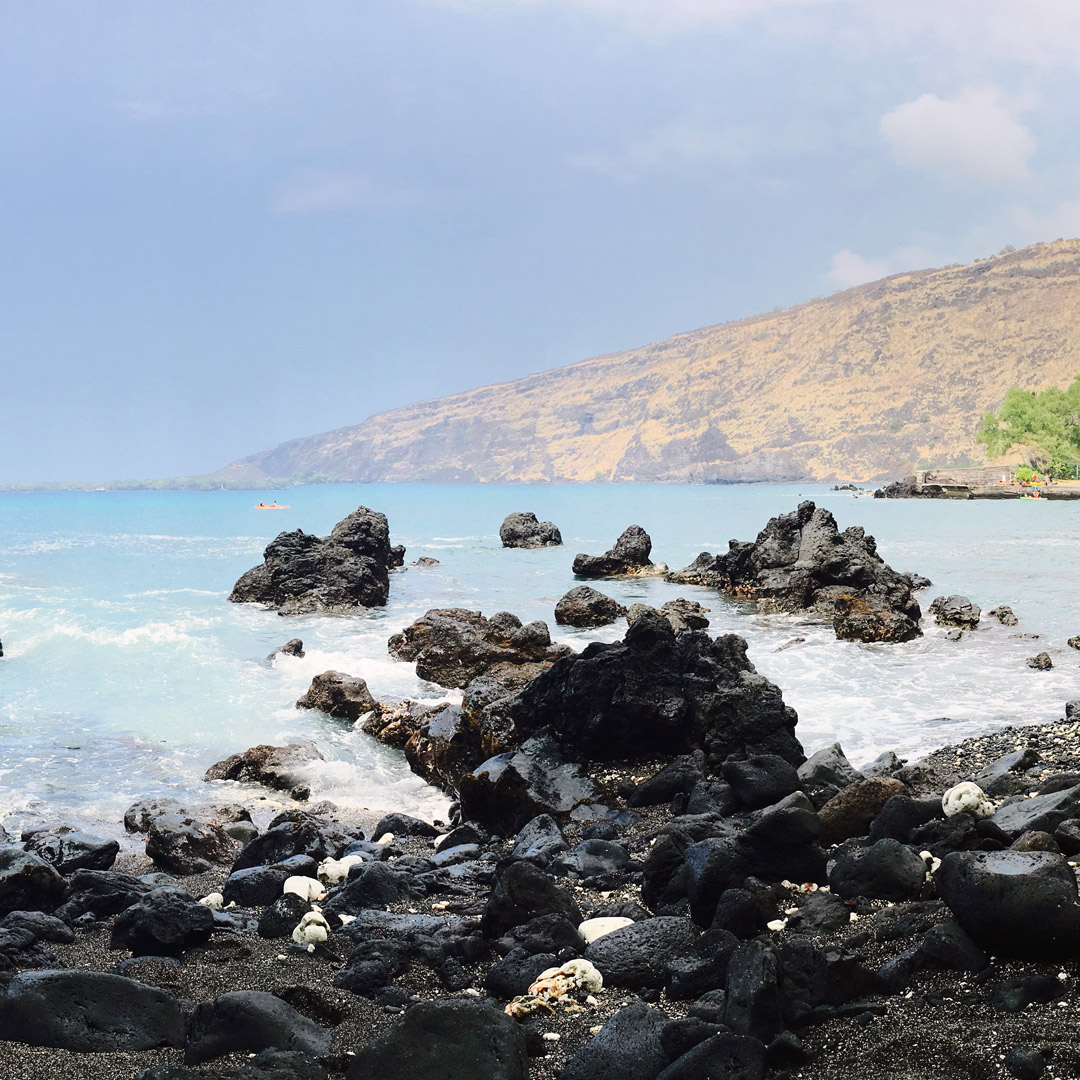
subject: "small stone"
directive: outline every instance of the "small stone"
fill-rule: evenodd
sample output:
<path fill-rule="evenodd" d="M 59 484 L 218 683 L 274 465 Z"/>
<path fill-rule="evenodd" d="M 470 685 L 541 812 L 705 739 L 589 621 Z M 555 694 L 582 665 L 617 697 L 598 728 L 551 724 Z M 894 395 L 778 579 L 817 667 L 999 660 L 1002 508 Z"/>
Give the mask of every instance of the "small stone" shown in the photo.
<path fill-rule="evenodd" d="M 587 945 L 601 937 L 625 926 L 631 925 L 634 920 L 623 917 L 609 917 L 607 918 L 597 918 L 586 920 L 577 927 L 579 933 Z"/>
<path fill-rule="evenodd" d="M 966 811 L 977 818 L 986 818 L 993 814 L 994 806 L 978 785 L 968 781 L 956 785 L 945 792 L 942 797 L 942 808 L 947 818 Z"/>

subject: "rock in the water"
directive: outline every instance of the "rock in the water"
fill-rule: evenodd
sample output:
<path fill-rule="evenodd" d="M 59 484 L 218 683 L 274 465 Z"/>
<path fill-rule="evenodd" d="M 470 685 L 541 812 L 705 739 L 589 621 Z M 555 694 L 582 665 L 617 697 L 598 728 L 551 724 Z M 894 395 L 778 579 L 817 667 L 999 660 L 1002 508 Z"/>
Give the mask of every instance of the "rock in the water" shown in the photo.
<path fill-rule="evenodd" d="M 316 1058 L 324 1056 L 330 1051 L 331 1035 L 277 996 L 261 991 L 246 990 L 226 993 L 213 1000 L 197 1004 L 188 1025 L 185 1053 L 185 1064 L 196 1065 L 230 1053 L 255 1053 L 267 1049 L 302 1052 Z"/>
<path fill-rule="evenodd" d="M 278 656 L 289 656 L 298 658 L 302 658 L 306 655 L 303 646 L 303 641 L 299 638 L 292 638 L 283 645 L 274 650 L 274 652 L 268 655 L 267 661 L 272 663 L 276 660 Z"/>
<path fill-rule="evenodd" d="M 127 949 L 136 955 L 178 956 L 191 946 L 203 944 L 209 939 L 214 927 L 213 912 L 181 889 L 164 886 L 151 891 L 117 917 L 112 930 L 111 947 L 115 949 Z"/>
<path fill-rule="evenodd" d="M 553 645 L 546 625 L 540 621 L 523 625 L 516 616 L 503 611 L 487 619 L 481 613 L 464 609 L 432 609 L 414 623 L 389 639 L 388 646 L 391 655 L 400 660 L 416 662 L 417 673 L 420 677 L 447 687 L 464 688 L 469 682 L 498 664 L 529 664 L 539 662 L 549 663 L 572 652 L 567 646 Z"/>
<path fill-rule="evenodd" d="M 65 881 L 51 864 L 17 846 L 0 846 L 0 915 L 16 910 L 51 911 L 64 899 L 67 888 Z"/>
<path fill-rule="evenodd" d="M 957 594 L 944 597 L 937 597 L 931 604 L 929 610 L 938 625 L 956 627 L 962 629 L 974 629 L 978 626 L 981 616 L 981 608 L 966 597 Z"/>
<path fill-rule="evenodd" d="M 237 854 L 238 844 L 220 827 L 175 814 L 164 814 L 153 819 L 147 832 L 146 854 L 156 865 L 171 873 L 183 876 L 205 872 L 215 866 L 229 865 Z"/>
<path fill-rule="evenodd" d="M 505 706 L 505 713 L 518 738 L 524 738 L 544 727 L 550 727 L 569 761 L 668 756 L 703 748 L 714 768 L 732 754 L 773 753 L 798 766 L 805 758 L 794 733 L 797 716 L 784 702 L 778 688 L 758 673 L 746 657 L 746 642 L 732 634 L 712 640 L 703 632 L 687 632 L 676 637 L 668 620 L 652 611 L 629 627 L 622 643 L 591 643 L 581 654 L 561 659 L 531 682 Z"/>
<path fill-rule="evenodd" d="M 700 630 L 707 629 L 709 625 L 709 620 L 706 613 L 711 609 L 703 607 L 699 602 L 681 598 L 677 598 L 664 604 L 657 610 L 668 619 L 677 634 L 687 630 Z"/>
<path fill-rule="evenodd" d="M 264 563 L 249 570 L 235 583 L 229 601 L 262 603 L 276 607 L 281 614 L 298 614 L 316 611 L 353 612 L 360 608 L 386 606 L 389 590 L 389 568 L 401 565 L 404 551 L 395 552 L 391 549 L 386 516 L 365 507 L 360 507 L 335 526 L 329 537 L 321 538 L 298 530 L 279 534 L 264 550 Z"/>
<path fill-rule="evenodd" d="M 355 723 L 365 714 L 380 707 L 371 694 L 364 679 L 332 670 L 314 676 L 308 690 L 296 703 L 297 708 L 315 709 L 334 717 Z"/>
<path fill-rule="evenodd" d="M 1036 670 L 1045 671 L 1050 670 L 1054 667 L 1051 658 L 1047 652 L 1043 651 L 1035 656 L 1028 658 L 1026 662 L 1029 667 Z"/>
<path fill-rule="evenodd" d="M 184 1020 L 179 1002 L 167 992 L 118 975 L 83 971 L 22 972 L 14 977 L 0 1001 L 0 1039 L 36 1046 L 54 1047 L 82 1053 L 137 1051 L 184 1045 Z"/>
<path fill-rule="evenodd" d="M 996 618 L 1002 625 L 1009 626 L 1014 626 L 1018 624 L 1018 619 L 1009 605 L 1001 605 L 988 611 L 988 616 Z"/>
<path fill-rule="evenodd" d="M 978 945 L 995 955 L 1032 959 L 1059 959 L 1080 950 L 1080 904 L 1074 871 L 1063 856 L 1047 852 L 968 852 L 947 853 L 935 875 L 939 893 L 959 924 Z"/>
<path fill-rule="evenodd" d="M 555 620 L 557 624 L 578 627 L 600 626 L 609 624 L 627 613 L 627 608 L 612 598 L 607 596 L 588 586 L 581 585 L 570 589 L 557 603 L 555 609 Z"/>
<path fill-rule="evenodd" d="M 517 512 L 507 515 L 500 528 L 499 534 L 503 547 L 512 548 L 536 548 L 562 545 L 560 530 L 550 521 L 539 522 L 535 514 L 531 512 Z"/>
<path fill-rule="evenodd" d="M 602 555 L 594 556 L 583 554 L 576 555 L 572 567 L 573 573 L 580 577 L 597 578 L 636 575 L 653 572 L 654 566 L 650 559 L 652 544 L 650 537 L 640 526 L 631 525 L 621 534 L 612 547 Z"/>
<path fill-rule="evenodd" d="M 305 766 L 316 760 L 323 760 L 323 756 L 312 741 L 299 740 L 282 747 L 261 744 L 217 762 L 209 768 L 204 776 L 205 780 L 234 780 L 261 783 L 277 790 L 288 790 L 307 789 Z"/>
<path fill-rule="evenodd" d="M 451 1080 L 528 1080 L 529 1070 L 525 1035 L 517 1023 L 504 1013 L 487 1005 L 459 997 L 416 1004 L 407 1011 L 402 1023 L 357 1052 L 347 1074 L 347 1080 Z"/>
<path fill-rule="evenodd" d="M 67 826 L 54 829 L 42 829 L 23 834 L 22 839 L 26 849 L 52 865 L 62 874 L 68 874 L 78 869 L 107 870 L 111 868 L 119 851 L 119 842 L 90 835 Z"/>
<path fill-rule="evenodd" d="M 895 643 L 909 641 L 921 636 L 918 622 L 902 611 L 894 610 L 883 596 L 864 593 L 845 593 L 835 597 L 833 619 L 834 633 L 839 640 L 862 642 L 884 642 Z"/>
<path fill-rule="evenodd" d="M 918 635 L 920 608 L 912 593 L 912 579 L 891 569 L 878 555 L 875 541 L 858 526 L 840 532 L 831 513 L 806 500 L 794 512 L 771 518 L 754 542 L 731 541 L 727 555 L 713 557 L 703 552 L 691 566 L 668 577 L 671 581 L 710 585 L 733 597 L 753 600 L 761 611 L 798 612 L 810 610 L 832 619 L 837 613 L 837 598 L 845 597 L 837 623 L 837 631 L 856 640 L 907 640 Z"/>

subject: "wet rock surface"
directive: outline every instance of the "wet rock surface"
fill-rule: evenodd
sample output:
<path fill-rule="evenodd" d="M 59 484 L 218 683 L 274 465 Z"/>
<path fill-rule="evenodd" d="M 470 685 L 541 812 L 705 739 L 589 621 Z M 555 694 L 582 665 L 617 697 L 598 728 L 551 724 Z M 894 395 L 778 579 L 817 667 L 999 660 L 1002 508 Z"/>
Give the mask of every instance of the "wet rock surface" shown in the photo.
<path fill-rule="evenodd" d="M 624 605 L 588 586 L 574 586 L 557 603 L 555 609 L 555 621 L 560 625 L 583 627 L 606 625 L 627 614 L 627 609 Z"/>
<path fill-rule="evenodd" d="M 349 613 L 365 608 L 385 606 L 389 593 L 389 569 L 403 564 L 404 548 L 390 548 L 388 523 L 385 515 L 360 506 L 336 525 L 328 537 L 318 537 L 299 530 L 279 534 L 265 549 L 263 563 L 247 571 L 235 584 L 228 600 L 234 602 L 261 603 L 275 607 L 282 614 L 301 614 L 317 611 Z"/>
<path fill-rule="evenodd" d="M 365 681 L 361 678 L 331 670 L 315 676 L 308 690 L 296 703 L 298 708 L 315 709 L 334 717 L 354 723 L 366 714 L 378 708 L 378 703 L 371 694 Z"/>

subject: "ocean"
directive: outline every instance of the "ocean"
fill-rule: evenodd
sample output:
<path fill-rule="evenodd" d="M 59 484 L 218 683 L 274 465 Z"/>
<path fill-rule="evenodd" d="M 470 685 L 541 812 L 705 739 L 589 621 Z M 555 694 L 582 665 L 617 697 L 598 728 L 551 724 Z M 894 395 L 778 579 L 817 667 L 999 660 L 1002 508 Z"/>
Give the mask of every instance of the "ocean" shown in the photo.
<path fill-rule="evenodd" d="M 461 696 L 417 679 L 413 666 L 390 658 L 385 640 L 432 607 L 463 607 L 548 621 L 553 637 L 580 649 L 590 640 L 617 640 L 626 624 L 590 631 L 555 626 L 553 604 L 575 583 L 570 567 L 575 552 L 603 552 L 628 524 L 640 524 L 653 538 L 653 558 L 678 569 L 704 550 L 725 550 L 730 538 L 752 539 L 768 519 L 808 498 L 831 510 L 841 526 L 863 525 L 891 566 L 928 575 L 935 584 L 919 595 L 924 611 L 938 594 L 963 593 L 984 607 L 983 625 L 954 643 L 924 618 L 924 638 L 898 646 L 836 642 L 830 627 L 803 618 L 758 615 L 709 591 L 647 579 L 601 582 L 600 589 L 627 604 L 688 596 L 711 608 L 711 632 L 739 632 L 757 669 L 777 683 L 799 715 L 797 734 L 808 753 L 838 740 L 857 766 L 889 748 L 908 758 L 1002 725 L 1050 721 L 1062 715 L 1065 701 L 1080 696 L 1080 654 L 1065 643 L 1080 630 L 1080 503 L 893 501 L 835 492 L 819 486 L 456 486 L 379 484 L 318 486 L 266 492 L 85 492 L 0 494 L 0 821 L 12 832 L 30 823 L 68 823 L 116 836 L 124 809 L 140 797 L 168 795 L 192 804 L 236 794 L 202 782 L 203 771 L 216 760 L 257 743 L 312 738 L 327 759 L 311 768 L 312 799 L 434 816 L 445 811 L 446 799 L 411 774 L 402 756 L 349 726 L 293 705 L 315 674 L 332 668 L 363 677 L 376 697 L 438 701 Z M 279 531 L 299 528 L 322 535 L 359 504 L 387 514 L 393 542 L 407 545 L 406 569 L 392 574 L 389 606 L 357 616 L 286 617 L 226 600 L 233 583 Z M 536 551 L 504 550 L 497 533 L 505 514 L 527 509 L 561 527 L 565 547 Z M 307 655 L 266 661 L 267 655 L 293 636 L 303 638 Z M 1021 622 L 1010 629 L 984 617 L 995 604 L 1010 604 Z M 1049 673 L 1030 670 L 1025 659 L 1045 649 L 1055 664 Z M 257 501 L 288 502 L 285 511 L 255 510 Z M 408 566 L 423 554 L 440 560 L 434 568 Z"/>

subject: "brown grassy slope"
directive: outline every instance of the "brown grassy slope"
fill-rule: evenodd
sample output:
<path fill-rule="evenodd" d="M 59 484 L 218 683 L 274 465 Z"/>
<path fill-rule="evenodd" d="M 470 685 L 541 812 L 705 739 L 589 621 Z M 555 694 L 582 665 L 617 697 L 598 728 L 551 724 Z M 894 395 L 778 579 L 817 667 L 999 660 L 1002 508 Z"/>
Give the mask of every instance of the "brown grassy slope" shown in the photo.
<path fill-rule="evenodd" d="M 215 475 L 234 480 L 328 474 L 338 480 L 519 481 L 676 481 L 707 478 L 861 480 L 908 471 L 919 459 L 981 456 L 972 439 L 979 419 L 1014 383 L 1034 390 L 1068 383 L 1080 370 L 1080 240 L 1061 240 L 957 268 L 901 274 L 778 312 L 690 332 L 649 346 L 375 415 L 361 424 L 291 442 L 235 463 Z"/>

